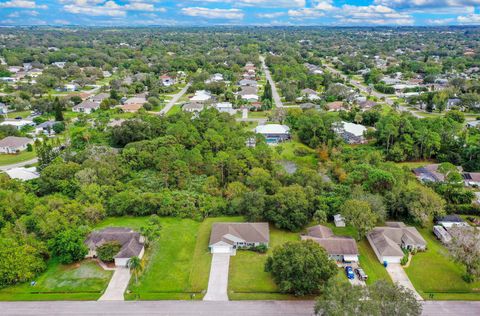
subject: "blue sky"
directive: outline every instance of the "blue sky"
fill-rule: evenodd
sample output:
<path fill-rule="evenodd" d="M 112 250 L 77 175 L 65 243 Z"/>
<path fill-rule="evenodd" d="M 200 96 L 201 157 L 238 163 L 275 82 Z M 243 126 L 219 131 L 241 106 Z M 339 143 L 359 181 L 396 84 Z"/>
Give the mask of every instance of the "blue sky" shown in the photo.
<path fill-rule="evenodd" d="M 480 0 L 0 0 L 0 25 L 78 25 L 101 26 L 135 26 L 158 25 L 179 26 L 236 25 L 309 25 L 349 26 L 394 25 L 480 25 Z"/>

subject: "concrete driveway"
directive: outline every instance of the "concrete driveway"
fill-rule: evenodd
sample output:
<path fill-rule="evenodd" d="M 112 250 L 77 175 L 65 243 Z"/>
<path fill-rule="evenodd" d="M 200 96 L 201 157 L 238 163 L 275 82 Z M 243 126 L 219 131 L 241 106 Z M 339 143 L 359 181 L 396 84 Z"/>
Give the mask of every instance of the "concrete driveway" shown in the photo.
<path fill-rule="evenodd" d="M 409 279 L 403 268 L 400 264 L 389 263 L 386 269 L 390 276 L 394 282 L 409 289 L 413 292 L 417 299 L 418 300 L 423 300 L 423 299 L 418 293 Z"/>
<path fill-rule="evenodd" d="M 112 277 L 104 294 L 100 297 L 99 301 L 124 301 L 124 293 L 126 290 L 130 280 L 131 275 L 129 269 L 124 267 L 117 267 Z"/>
<path fill-rule="evenodd" d="M 228 278 L 229 268 L 230 254 L 213 254 L 210 273 L 208 287 L 207 292 L 204 298 L 205 301 L 228 301 L 227 289 L 228 287 Z"/>

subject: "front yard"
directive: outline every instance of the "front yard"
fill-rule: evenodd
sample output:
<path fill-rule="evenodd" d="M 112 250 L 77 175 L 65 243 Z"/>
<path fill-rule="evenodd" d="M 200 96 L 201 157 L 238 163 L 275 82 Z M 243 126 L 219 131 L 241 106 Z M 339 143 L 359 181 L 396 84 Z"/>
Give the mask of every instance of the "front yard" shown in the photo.
<path fill-rule="evenodd" d="M 45 272 L 35 279 L 36 284 L 32 286 L 29 282 L 0 290 L 0 300 L 5 301 L 38 301 L 61 300 L 97 300 L 101 295 L 107 286 L 113 271 L 105 271 L 94 261 L 86 260 L 79 263 L 68 265 L 63 265 L 53 261 L 49 262 L 47 269 Z"/>
<path fill-rule="evenodd" d="M 34 151 L 28 152 L 30 151 L 23 151 L 18 154 L 13 154 L 15 155 L 9 154 L 0 154 L 0 166 L 2 166 L 19 163 L 31 160 L 35 158 L 36 158 L 36 152 Z"/>
<path fill-rule="evenodd" d="M 464 268 L 450 258 L 447 250 L 435 237 L 430 226 L 427 228 L 417 228 L 427 242 L 427 251 L 418 253 L 414 256 L 410 265 L 405 271 L 416 289 L 423 298 L 429 300 L 480 300 L 480 281 L 472 283 L 466 283 L 462 278 L 464 272 Z"/>

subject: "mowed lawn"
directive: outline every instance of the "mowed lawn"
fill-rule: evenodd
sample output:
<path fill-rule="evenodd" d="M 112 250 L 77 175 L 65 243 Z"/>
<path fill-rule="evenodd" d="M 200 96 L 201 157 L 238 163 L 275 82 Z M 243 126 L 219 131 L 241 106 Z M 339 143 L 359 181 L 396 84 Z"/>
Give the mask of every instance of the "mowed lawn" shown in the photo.
<path fill-rule="evenodd" d="M 432 227 L 426 228 L 417 228 L 427 242 L 427 251 L 417 253 L 413 258 L 409 267 L 404 269 L 417 291 L 427 300 L 480 300 L 480 281 L 472 283 L 466 283 L 462 277 L 466 271 L 463 266 L 455 262 L 450 258 L 447 250 L 435 237 L 432 231 Z"/>
<path fill-rule="evenodd" d="M 264 271 L 264 266 L 268 256 L 272 254 L 274 248 L 290 241 L 299 241 L 300 237 L 299 233 L 295 233 L 283 231 L 270 226 L 270 240 L 268 254 L 260 254 L 252 251 L 244 250 L 238 250 L 235 255 L 230 258 L 229 278 L 228 291 L 229 298 L 233 300 L 242 300 L 251 299 L 255 300 L 268 299 L 292 299 L 292 296 L 279 293 L 278 288 L 272 279 L 271 274 Z"/>
<path fill-rule="evenodd" d="M 97 300 L 101 295 L 107 286 L 113 271 L 105 271 L 94 261 L 87 260 L 70 265 L 63 265 L 51 260 L 45 272 L 35 279 L 36 283 L 33 287 L 29 282 L 0 290 L 0 300 L 5 301 L 29 301 L 52 300 Z"/>
<path fill-rule="evenodd" d="M 144 271 L 139 278 L 137 285 L 132 277 L 125 299 L 134 300 L 139 299 L 143 300 L 192 299 L 201 299 L 207 290 L 211 259 L 211 255 L 208 248 L 211 226 L 214 222 L 237 221 L 242 221 L 241 217 L 231 217 L 209 218 L 202 222 L 198 222 L 190 219 L 170 218 L 160 218 L 162 228 L 160 238 L 155 246 L 146 251 Z M 147 221 L 149 217 L 122 217 L 120 218 L 108 218 L 100 224 L 98 228 L 111 226 L 124 227 L 129 227 L 133 229 L 139 229 Z"/>
<path fill-rule="evenodd" d="M 8 165 L 13 164 L 19 163 L 30 160 L 36 158 L 36 152 L 34 151 L 28 152 L 30 151 L 23 151 L 18 154 L 0 154 L 0 166 Z"/>

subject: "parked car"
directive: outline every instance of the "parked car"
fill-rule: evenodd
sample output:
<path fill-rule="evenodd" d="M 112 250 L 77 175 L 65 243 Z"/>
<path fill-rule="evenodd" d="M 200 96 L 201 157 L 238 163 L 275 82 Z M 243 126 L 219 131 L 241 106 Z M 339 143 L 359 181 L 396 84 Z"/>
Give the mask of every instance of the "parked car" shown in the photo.
<path fill-rule="evenodd" d="M 357 269 L 355 269 L 355 271 L 359 279 L 363 281 L 367 280 L 368 276 L 368 274 L 367 276 L 363 269 L 359 268 Z"/>
<path fill-rule="evenodd" d="M 345 269 L 346 275 L 348 279 L 354 279 L 355 277 L 353 269 L 351 266 L 346 266 Z"/>

